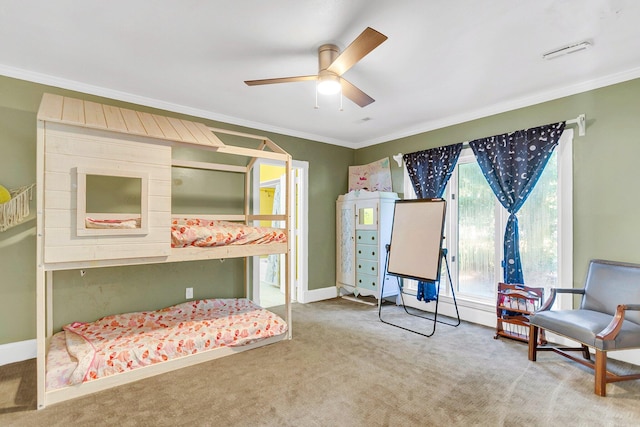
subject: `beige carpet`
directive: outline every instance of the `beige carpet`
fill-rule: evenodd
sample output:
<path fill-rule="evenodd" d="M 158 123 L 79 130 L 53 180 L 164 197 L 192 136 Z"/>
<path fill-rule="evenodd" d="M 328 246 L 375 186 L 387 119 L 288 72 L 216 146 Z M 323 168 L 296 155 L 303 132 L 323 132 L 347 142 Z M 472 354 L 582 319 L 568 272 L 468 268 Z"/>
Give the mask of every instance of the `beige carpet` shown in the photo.
<path fill-rule="evenodd" d="M 0 367 L 0 425 L 5 426 L 496 426 L 640 426 L 640 380 L 608 385 L 608 398 L 593 395 L 593 375 L 588 369 L 551 353 L 540 353 L 538 362 L 528 362 L 525 344 L 504 339 L 494 340 L 493 329 L 465 323 L 456 328 L 438 324 L 434 337 L 426 338 L 383 324 L 377 319 L 377 308 L 341 299 L 294 306 L 293 340 L 268 346 L 47 407 L 40 411 L 35 410 L 35 362 L 28 361 Z M 406 325 L 430 330 L 432 323 L 399 316 L 396 321 L 412 322 Z M 618 363 L 613 367 L 626 371 L 630 366 Z M 392 313 L 397 307 L 384 306 L 385 313 Z"/>

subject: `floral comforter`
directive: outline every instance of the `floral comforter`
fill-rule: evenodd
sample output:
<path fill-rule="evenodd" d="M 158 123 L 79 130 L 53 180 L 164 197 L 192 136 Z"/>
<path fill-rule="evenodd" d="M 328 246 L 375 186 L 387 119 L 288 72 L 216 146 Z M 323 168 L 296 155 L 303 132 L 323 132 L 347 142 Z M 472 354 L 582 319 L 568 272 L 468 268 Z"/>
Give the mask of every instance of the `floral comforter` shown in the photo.
<path fill-rule="evenodd" d="M 108 316 L 91 323 L 76 322 L 63 327 L 63 331 L 53 337 L 47 360 L 47 388 L 52 389 L 88 381 L 164 361 L 224 346 L 228 347 L 245 345 L 261 339 L 279 335 L 287 332 L 287 326 L 282 318 L 246 299 L 210 299 L 184 303 L 153 312 L 139 312 Z"/>
<path fill-rule="evenodd" d="M 171 245 L 175 248 L 181 248 L 191 246 L 206 247 L 232 245 L 261 244 L 276 242 L 286 242 L 286 234 L 284 229 L 250 226 L 240 223 L 216 220 L 188 219 L 172 218 L 171 235 Z"/>

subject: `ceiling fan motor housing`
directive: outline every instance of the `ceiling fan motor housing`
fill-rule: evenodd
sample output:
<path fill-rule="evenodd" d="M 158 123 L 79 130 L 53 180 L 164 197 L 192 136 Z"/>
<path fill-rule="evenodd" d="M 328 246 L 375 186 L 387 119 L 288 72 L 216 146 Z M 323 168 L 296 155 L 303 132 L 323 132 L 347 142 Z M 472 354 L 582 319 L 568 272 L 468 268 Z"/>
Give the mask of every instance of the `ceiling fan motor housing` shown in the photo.
<path fill-rule="evenodd" d="M 319 71 L 326 70 L 334 61 L 338 57 L 339 51 L 337 46 L 332 44 L 326 44 L 318 47 L 318 57 Z"/>
<path fill-rule="evenodd" d="M 326 44 L 319 47 L 318 52 L 319 63 L 318 82 L 318 91 L 323 94 L 331 95 L 339 92 L 341 88 L 340 79 L 337 73 L 327 70 L 327 69 L 334 61 L 338 56 L 338 46 L 331 44 Z"/>

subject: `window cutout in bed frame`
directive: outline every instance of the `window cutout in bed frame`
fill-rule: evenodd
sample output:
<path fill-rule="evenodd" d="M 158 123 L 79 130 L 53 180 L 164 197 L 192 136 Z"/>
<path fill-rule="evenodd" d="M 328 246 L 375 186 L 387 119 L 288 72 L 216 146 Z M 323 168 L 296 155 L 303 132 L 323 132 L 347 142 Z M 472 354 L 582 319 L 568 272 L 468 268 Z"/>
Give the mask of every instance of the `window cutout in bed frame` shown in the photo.
<path fill-rule="evenodd" d="M 148 234 L 148 174 L 113 170 L 103 170 L 83 168 L 77 168 L 77 212 L 76 227 L 78 236 L 107 235 L 111 236 L 124 235 L 141 235 Z M 93 220 L 96 228 L 86 226 L 89 218 Z"/>

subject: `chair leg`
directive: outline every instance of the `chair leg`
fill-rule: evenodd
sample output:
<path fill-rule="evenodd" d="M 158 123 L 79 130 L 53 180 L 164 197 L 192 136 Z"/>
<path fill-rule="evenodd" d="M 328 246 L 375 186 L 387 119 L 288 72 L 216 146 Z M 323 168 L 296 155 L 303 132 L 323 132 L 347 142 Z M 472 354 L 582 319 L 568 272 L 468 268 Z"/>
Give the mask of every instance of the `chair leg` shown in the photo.
<path fill-rule="evenodd" d="M 530 325 L 528 348 L 528 359 L 531 361 L 536 361 L 539 327 L 532 325 Z"/>
<path fill-rule="evenodd" d="M 606 391 L 607 363 L 607 353 L 601 350 L 597 349 L 595 351 L 595 394 L 601 396 L 606 396 Z"/>
<path fill-rule="evenodd" d="M 583 358 L 587 360 L 591 360 L 590 354 L 588 346 L 587 346 L 583 344 L 582 346 Z"/>

